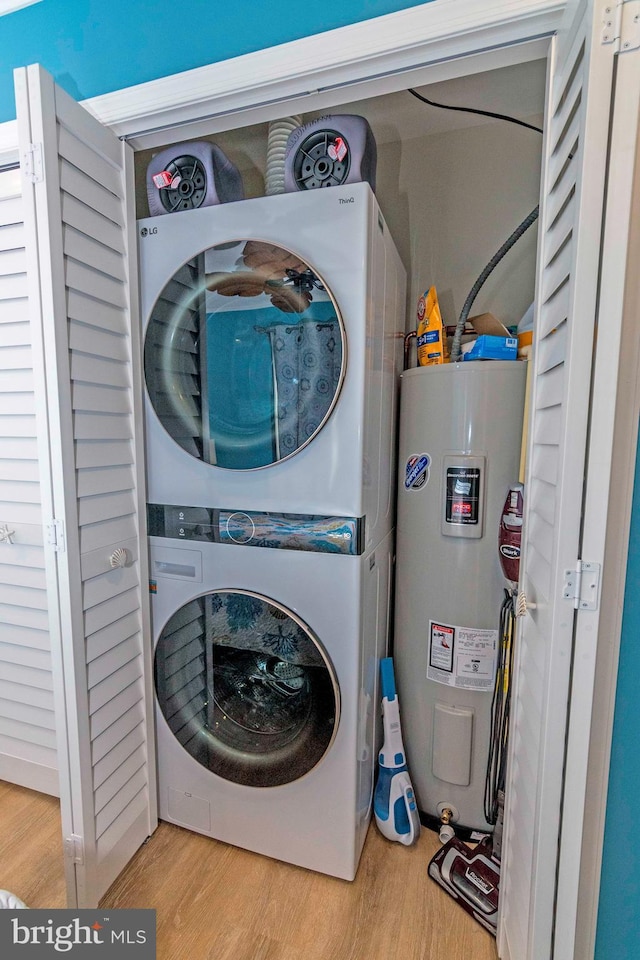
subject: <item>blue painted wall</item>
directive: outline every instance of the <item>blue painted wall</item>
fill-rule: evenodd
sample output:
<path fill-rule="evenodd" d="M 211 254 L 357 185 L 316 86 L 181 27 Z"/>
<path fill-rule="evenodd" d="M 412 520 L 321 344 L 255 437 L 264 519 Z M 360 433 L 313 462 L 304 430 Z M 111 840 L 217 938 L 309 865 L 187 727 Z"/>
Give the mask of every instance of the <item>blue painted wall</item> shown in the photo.
<path fill-rule="evenodd" d="M 595 960 L 636 960 L 640 955 L 640 843 L 638 839 L 638 825 L 640 814 L 640 750 L 638 740 L 640 721 L 640 591 L 638 587 L 640 580 L 640 444 L 636 466 L 619 667 L 609 784 L 607 823 L 605 834 Z"/>
<path fill-rule="evenodd" d="M 42 0 L 32 6 L 0 18 L 0 122 L 15 118 L 12 70 L 39 61 L 77 101 L 87 98 L 353 23 L 419 5 L 414 0 L 327 0 L 314 4 L 280 0 L 172 0 Z"/>

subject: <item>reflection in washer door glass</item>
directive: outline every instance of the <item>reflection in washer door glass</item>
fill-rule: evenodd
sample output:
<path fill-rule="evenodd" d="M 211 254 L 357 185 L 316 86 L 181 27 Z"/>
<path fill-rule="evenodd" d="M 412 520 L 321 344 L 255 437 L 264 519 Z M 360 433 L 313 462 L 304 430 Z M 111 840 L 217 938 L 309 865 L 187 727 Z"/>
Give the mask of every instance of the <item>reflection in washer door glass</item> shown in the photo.
<path fill-rule="evenodd" d="M 155 682 L 159 705 L 171 731 L 190 754 L 206 768 L 230 781 L 260 787 L 281 785 L 300 778 L 318 763 L 333 740 L 339 713 L 339 694 L 334 675 L 325 655 L 307 627 L 273 602 L 252 594 L 231 590 L 211 593 L 191 601 L 173 615 L 163 629 L 157 645 L 155 659 Z"/>
<path fill-rule="evenodd" d="M 342 382 L 344 357 L 342 325 L 335 302 L 322 281 L 304 261 L 278 246 L 252 240 L 227 243 L 207 249 L 180 268 L 163 289 L 152 310 L 145 340 L 145 376 L 150 399 L 164 428 L 181 447 L 196 458 L 229 469 L 254 469 L 280 461 L 300 450 L 322 428 L 336 400 Z"/>

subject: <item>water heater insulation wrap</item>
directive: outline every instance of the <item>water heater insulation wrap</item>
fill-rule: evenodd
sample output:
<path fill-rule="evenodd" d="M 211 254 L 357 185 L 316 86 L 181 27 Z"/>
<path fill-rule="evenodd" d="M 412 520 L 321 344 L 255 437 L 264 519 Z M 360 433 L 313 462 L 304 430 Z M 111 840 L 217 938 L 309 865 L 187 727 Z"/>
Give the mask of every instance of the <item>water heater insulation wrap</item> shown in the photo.
<path fill-rule="evenodd" d="M 490 361 L 416 368 L 405 372 L 401 379 L 396 588 L 395 663 L 408 761 L 420 811 L 437 817 L 442 806 L 454 806 L 464 827 L 488 829 L 484 814 L 484 791 L 489 742 L 491 705 L 500 608 L 505 584 L 499 560 L 497 539 L 503 505 L 508 488 L 518 477 L 527 364 L 517 361 Z"/>

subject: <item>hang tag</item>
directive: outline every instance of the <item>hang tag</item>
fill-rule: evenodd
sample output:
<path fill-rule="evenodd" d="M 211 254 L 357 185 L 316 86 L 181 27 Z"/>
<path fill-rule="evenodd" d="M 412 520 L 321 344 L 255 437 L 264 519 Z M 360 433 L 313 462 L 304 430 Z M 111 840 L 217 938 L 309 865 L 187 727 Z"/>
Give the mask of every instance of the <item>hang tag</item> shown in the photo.
<path fill-rule="evenodd" d="M 172 186 L 173 179 L 172 174 L 165 170 L 153 175 L 153 182 L 157 189 L 160 189 Z"/>
<path fill-rule="evenodd" d="M 182 180 L 182 176 L 178 173 L 172 175 L 169 171 L 166 170 L 152 176 L 152 180 L 157 189 L 176 189 Z"/>
<path fill-rule="evenodd" d="M 334 143 L 330 144 L 328 147 L 328 155 L 332 160 L 341 162 L 347 154 L 347 146 L 342 137 L 337 137 Z"/>

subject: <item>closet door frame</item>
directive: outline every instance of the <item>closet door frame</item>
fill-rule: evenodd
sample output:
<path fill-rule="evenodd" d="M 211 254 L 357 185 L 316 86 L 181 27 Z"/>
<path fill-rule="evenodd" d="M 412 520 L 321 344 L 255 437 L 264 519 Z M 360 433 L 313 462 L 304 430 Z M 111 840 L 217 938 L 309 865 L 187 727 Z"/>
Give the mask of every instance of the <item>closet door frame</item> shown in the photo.
<path fill-rule="evenodd" d="M 416 84 L 434 82 L 463 74 L 547 55 L 548 38 L 556 31 L 565 3 L 504 0 L 487 12 L 486 4 L 472 0 L 439 0 L 433 3 L 254 54 L 93 99 L 84 103 L 91 112 L 140 150 L 176 139 L 240 127 L 302 109 L 323 109 L 363 95 L 374 96 Z M 16 157 L 14 123 L 0 126 L 0 160 Z M 250 79 L 258 74 L 263 78 L 259 90 Z M 187 122 L 176 127 L 177 115 L 187 116 Z M 354 63 L 352 50 L 362 50 L 362 56 Z"/>

